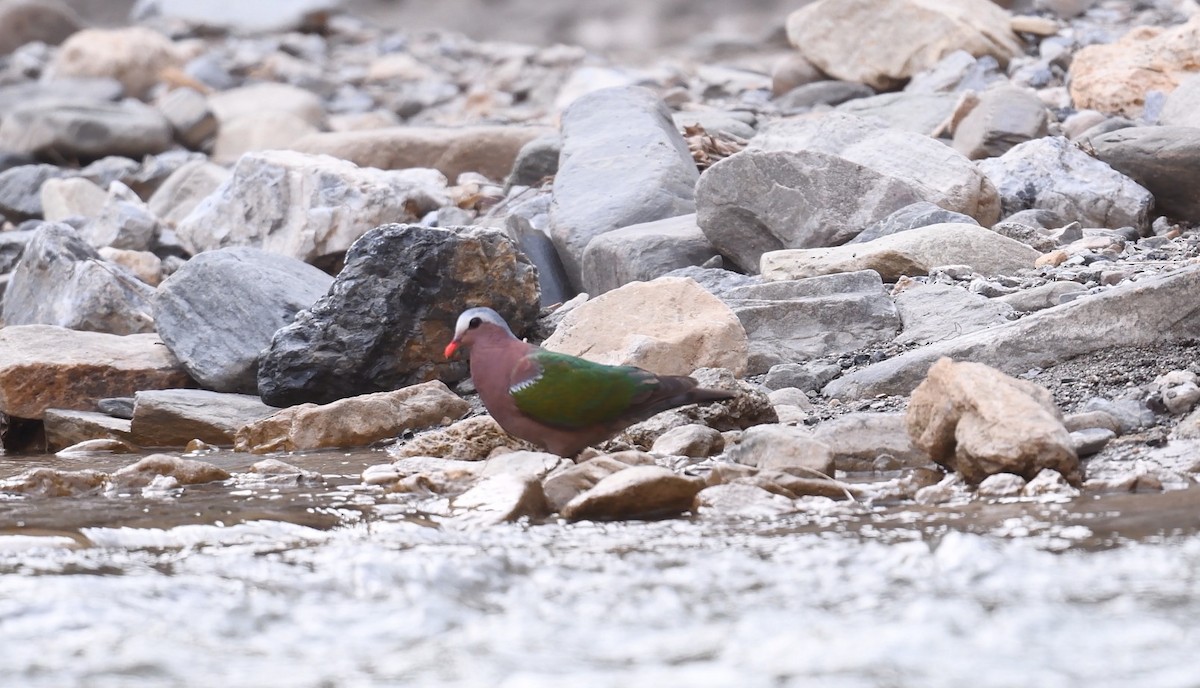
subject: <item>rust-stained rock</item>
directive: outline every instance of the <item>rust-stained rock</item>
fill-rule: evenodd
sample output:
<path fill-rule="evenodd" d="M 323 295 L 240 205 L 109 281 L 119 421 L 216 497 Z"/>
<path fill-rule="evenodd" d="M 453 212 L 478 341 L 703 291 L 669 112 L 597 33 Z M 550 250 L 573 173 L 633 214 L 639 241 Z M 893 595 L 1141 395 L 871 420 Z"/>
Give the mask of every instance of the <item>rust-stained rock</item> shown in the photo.
<path fill-rule="evenodd" d="M 126 419 L 116 418 L 100 412 L 57 409 L 47 409 L 43 415 L 43 423 L 48 451 L 55 451 L 74 446 L 87 441 L 102 440 L 125 441 L 131 439 L 131 422 Z"/>
<path fill-rule="evenodd" d="M 408 431 L 427 428 L 449 422 L 467 412 L 470 406 L 437 380 L 389 392 L 372 393 L 339 400 L 325 405 L 305 404 L 284 409 L 274 415 L 248 424 L 236 432 L 234 450 L 258 453 L 337 447 L 365 446 L 373 442 L 394 437 Z"/>
<path fill-rule="evenodd" d="M 925 380 L 913 392 L 907 413 L 906 425 L 915 445 L 928 453 L 935 462 L 957 472 L 970 484 L 978 484 L 989 475 L 1006 472 L 1031 480 L 1045 468 L 1055 469 L 1074 484 L 1079 484 L 1081 477 L 1079 462 L 1059 411 L 1047 390 L 1033 383 L 1013 378 L 985 365 L 942 358 L 931 367 Z"/>
<path fill-rule="evenodd" d="M 79 331 L 49 325 L 27 325 L 0 328 L 0 412 L 19 418 L 41 419 L 46 409 L 94 410 L 97 401 L 103 398 L 129 396 L 140 390 L 185 387 L 191 384 L 191 379 L 155 334 L 116 335 Z"/>

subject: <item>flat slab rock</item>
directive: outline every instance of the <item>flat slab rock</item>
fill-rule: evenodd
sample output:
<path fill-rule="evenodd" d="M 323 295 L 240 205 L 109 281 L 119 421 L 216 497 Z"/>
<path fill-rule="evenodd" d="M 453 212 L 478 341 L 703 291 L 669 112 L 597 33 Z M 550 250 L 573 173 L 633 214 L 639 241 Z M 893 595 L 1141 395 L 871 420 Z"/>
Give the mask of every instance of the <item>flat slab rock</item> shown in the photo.
<path fill-rule="evenodd" d="M 74 330 L 48 325 L 7 326 L 0 330 L 0 413 L 20 418 L 39 419 L 47 408 L 93 410 L 101 398 L 131 396 L 139 390 L 185 387 L 191 384 L 191 378 L 155 334 L 139 334 L 123 336 Z"/>
<path fill-rule="evenodd" d="M 198 389 L 144 390 L 136 394 L 131 430 L 133 441 L 142 447 L 162 447 L 183 446 L 195 438 L 213 445 L 233 445 L 236 431 L 243 426 L 276 413 L 279 409 L 264 404 L 256 395 L 230 394 Z"/>

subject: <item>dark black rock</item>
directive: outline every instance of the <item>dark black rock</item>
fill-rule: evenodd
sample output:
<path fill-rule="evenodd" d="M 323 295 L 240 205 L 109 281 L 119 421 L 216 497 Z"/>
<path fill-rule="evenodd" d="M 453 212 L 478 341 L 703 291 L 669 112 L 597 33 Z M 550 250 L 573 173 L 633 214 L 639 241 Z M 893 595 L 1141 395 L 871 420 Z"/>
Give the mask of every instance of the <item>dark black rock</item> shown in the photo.
<path fill-rule="evenodd" d="M 536 322 L 539 302 L 536 269 L 505 233 L 479 228 L 440 229 L 394 224 L 374 228 L 354 243 L 346 255 L 346 264 L 326 296 L 298 315 L 295 322 L 276 332 L 267 351 L 259 358 L 258 389 L 265 403 L 283 407 L 307 402 L 326 403 L 350 396 L 394 389 L 433 379 L 455 382 L 468 374 L 464 360 L 444 361 L 442 353 L 461 311 L 472 306 L 490 306 L 505 317 L 518 337 Z"/>
<path fill-rule="evenodd" d="M 189 261 L 160 285 L 154 303 L 156 325 L 160 337 L 192 377 L 204 388 L 220 392 L 257 393 L 258 358 L 278 329 L 292 323 L 298 311 L 310 306 L 328 291 L 333 279 L 322 271 L 297 259 L 251 247 L 231 247 L 202 253 Z"/>

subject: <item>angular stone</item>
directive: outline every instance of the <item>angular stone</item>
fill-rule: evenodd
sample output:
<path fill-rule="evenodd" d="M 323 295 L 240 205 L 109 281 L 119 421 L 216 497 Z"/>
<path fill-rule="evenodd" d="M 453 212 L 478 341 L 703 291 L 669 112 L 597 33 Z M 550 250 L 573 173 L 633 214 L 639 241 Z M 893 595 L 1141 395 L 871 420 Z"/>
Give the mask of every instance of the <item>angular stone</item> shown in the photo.
<path fill-rule="evenodd" d="M 1097 158 L 1144 187 L 1153 195 L 1155 210 L 1173 218 L 1194 223 L 1200 221 L 1200 200 L 1194 192 L 1200 181 L 1200 129 L 1192 126 L 1161 126 L 1157 127 L 1130 127 L 1091 138 L 1090 142 Z"/>
<path fill-rule="evenodd" d="M 1157 123 L 1167 126 L 1176 126 L 1195 127 L 1200 126 L 1200 74 L 1194 74 L 1183 77 L 1178 87 L 1171 91 L 1168 95 Z"/>
<path fill-rule="evenodd" d="M 178 485 L 200 484 L 230 479 L 230 475 L 226 470 L 207 462 L 164 454 L 153 454 L 143 458 L 112 473 L 110 479 L 112 487 L 125 489 L 144 487 L 152 484 L 157 477 L 164 476 L 174 478 Z"/>
<path fill-rule="evenodd" d="M 362 131 L 321 133 L 311 134 L 294 142 L 293 148 L 304 153 L 327 154 L 350 161 L 360 166 L 391 170 L 401 170 L 409 168 L 431 168 L 439 171 L 452 181 L 465 172 L 476 172 L 492 180 L 503 180 L 512 168 L 519 151 L 526 143 L 550 133 L 548 128 L 533 126 L 476 125 L 465 127 L 446 128 L 401 126 Z"/>
<path fill-rule="evenodd" d="M 124 336 L 78 331 L 45 325 L 9 326 L 0 329 L 0 412 L 18 418 L 39 419 L 48 408 L 60 409 L 91 410 L 101 398 L 131 395 L 139 390 L 184 387 L 191 380 L 155 334 L 143 334 Z"/>
<path fill-rule="evenodd" d="M 1007 215 L 1030 208 L 1048 209 L 1057 213 L 1068 222 L 1077 221 L 1085 226 L 1115 228 L 1132 226 L 1140 230 L 1148 226 L 1148 217 L 1153 198 L 1149 191 L 1103 162 L 1090 156 L 1063 137 L 1046 137 L 1017 145 L 1002 156 L 980 161 L 979 168 L 989 177 L 1001 194 L 1003 213 Z"/>
<path fill-rule="evenodd" d="M 156 106 L 164 115 L 172 127 L 176 139 L 192 150 L 198 150 L 218 133 L 218 122 L 203 94 L 191 87 L 182 87 L 170 91 L 157 100 Z"/>
<path fill-rule="evenodd" d="M 594 297 L 631 282 L 652 280 L 680 267 L 701 265 L 715 257 L 717 253 L 697 224 L 695 213 L 625 227 L 598 235 L 587 246 L 582 259 L 583 289 Z"/>
<path fill-rule="evenodd" d="M 505 234 L 480 228 L 437 229 L 395 224 L 377 227 L 354 244 L 329 294 L 298 315 L 295 322 L 277 331 L 259 361 L 258 387 L 265 402 L 281 406 L 310 401 L 322 403 L 357 394 L 391 389 L 437 378 L 453 381 L 466 377 L 466 362 L 444 360 L 443 349 L 452 337 L 454 324 L 465 304 L 492 306 L 520 337 L 536 320 L 538 299 L 536 272 Z"/>
<path fill-rule="evenodd" d="M 894 339 L 898 343 L 912 343 L 925 344 L 949 339 L 995 325 L 1008 322 L 1008 316 L 1015 311 L 1011 306 L 959 287 L 939 284 L 925 284 L 906 289 L 895 298 L 895 306 L 903 323 L 903 331 Z"/>
<path fill-rule="evenodd" d="M 54 78 L 73 77 L 111 77 L 121 82 L 127 94 L 133 97 L 140 97 L 159 81 L 162 69 L 178 65 L 178 60 L 171 39 L 149 28 L 134 26 L 110 29 L 89 28 L 73 34 L 61 45 L 48 69 Z"/>
<path fill-rule="evenodd" d="M 1053 468 L 1077 485 L 1082 479 L 1079 462 L 1061 415 L 1048 391 L 1030 382 L 1015 379 L 985 365 L 967 362 L 957 363 L 944 357 L 932 366 L 925 381 L 913 391 L 906 418 L 908 432 L 914 443 L 929 454 L 934 461 L 958 473 L 970 484 L 979 484 L 985 477 L 998 473 L 1013 473 L 1031 481 L 1043 468 Z"/>
<path fill-rule="evenodd" d="M 298 312 L 311 306 L 328 291 L 333 279 L 323 272 L 299 260 L 249 247 L 232 247 L 203 253 L 187 262 L 160 286 L 154 298 L 154 314 L 157 330 L 167 346 L 192 376 L 206 388 L 221 392 L 256 393 L 258 388 L 258 360 L 277 330 L 293 322 Z"/>
<path fill-rule="evenodd" d="M 746 429 L 737 445 L 726 452 L 733 461 L 765 470 L 775 470 L 803 477 L 813 477 L 821 474 L 832 477 L 834 473 L 834 459 L 827 445 L 813 437 L 812 433 L 806 429 L 779 425 L 765 424 Z"/>
<path fill-rule="evenodd" d="M 43 425 L 46 437 L 46 450 L 55 452 L 90 440 L 107 439 L 131 441 L 131 421 L 92 411 L 57 409 L 46 409 L 42 416 Z"/>
<path fill-rule="evenodd" d="M 513 162 L 511 171 L 505 181 L 506 190 L 514 186 L 534 186 L 557 173 L 560 153 L 562 148 L 562 138 L 556 134 L 547 134 L 531 140 L 522 145 Z"/>
<path fill-rule="evenodd" d="M 442 425 L 462 416 L 469 410 L 469 405 L 437 380 L 389 392 L 383 392 L 342 399 L 325 405 L 305 404 L 285 409 L 273 415 L 243 426 L 235 434 L 235 450 L 258 453 L 304 450 L 331 447 L 360 447 L 407 432 Z"/>
<path fill-rule="evenodd" d="M 242 427 L 278 412 L 277 408 L 265 405 L 257 396 L 223 393 L 194 389 L 171 389 L 167 390 L 139 391 L 135 396 L 135 404 L 131 428 L 133 441 L 143 447 L 168 447 L 183 446 L 195 439 L 214 445 L 233 445 L 235 433 Z"/>
<path fill-rule="evenodd" d="M 1033 288 L 998 297 L 994 300 L 1007 304 L 1017 311 L 1024 312 L 1030 312 L 1052 307 L 1062 303 L 1062 297 L 1071 294 L 1079 294 L 1086 291 L 1084 285 L 1070 281 L 1055 281 Z"/>
<path fill-rule="evenodd" d="M 775 494 L 761 487 L 740 483 L 708 486 L 696 495 L 693 510 L 704 516 L 734 516 L 766 519 L 779 517 L 797 510 L 794 500 L 779 494 Z"/>
<path fill-rule="evenodd" d="M 314 127 L 321 126 L 325 117 L 325 111 L 320 96 L 309 90 L 288 83 L 262 82 L 219 91 L 208 98 L 208 105 L 222 127 L 243 117 L 252 116 L 266 112 L 284 113 L 292 115 Z"/>
<path fill-rule="evenodd" d="M 1071 99 L 1076 108 L 1086 108 L 1136 119 L 1143 114 L 1147 95 L 1151 91 L 1170 93 L 1184 79 L 1197 71 L 1195 56 L 1200 49 L 1200 16 L 1194 16 L 1186 23 L 1168 28 L 1136 26 L 1116 42 L 1083 46 L 1072 56 L 1069 83 Z"/>
<path fill-rule="evenodd" d="M 868 270 L 792 281 L 771 282 L 734 288 L 723 297 L 736 314 L 748 337 L 751 374 L 758 374 L 781 362 L 811 359 L 851 351 L 890 340 L 899 331 L 900 321 L 895 306 L 885 293 L 880 276 L 875 272 Z"/>
<path fill-rule="evenodd" d="M 558 512 L 575 497 L 589 490 L 607 476 L 629 468 L 629 464 L 607 456 L 600 456 L 585 461 L 549 476 L 543 482 L 543 491 L 551 512 Z"/>
<path fill-rule="evenodd" d="M 690 509 L 695 496 L 704 486 L 700 480 L 678 475 L 668 469 L 657 466 L 636 466 L 615 473 L 602 479 L 592 488 L 573 499 L 561 509 L 561 515 L 570 520 L 622 520 L 658 518 L 674 516 Z"/>
<path fill-rule="evenodd" d="M 39 195 L 43 219 L 52 222 L 59 222 L 68 218 L 80 216 L 85 217 L 94 217 L 100 214 L 107 198 L 105 190 L 92 181 L 82 177 L 60 177 L 47 179 L 40 187 Z"/>
<path fill-rule="evenodd" d="M 8 326 L 40 324 L 116 334 L 150 333 L 155 328 L 151 313 L 153 289 L 120 266 L 102 261 L 97 253 L 68 225 L 57 223 L 43 223 L 26 247 L 3 297 L 2 319 Z"/>
<path fill-rule="evenodd" d="M 431 430 L 388 449 L 389 456 L 400 459 L 408 457 L 433 457 L 469 461 L 481 461 L 502 449 L 513 450 L 538 450 L 533 445 L 508 435 L 488 414 L 463 419 L 445 428 Z"/>
<path fill-rule="evenodd" d="M 865 118 L 877 118 L 887 123 L 890 127 L 928 136 L 933 134 L 954 112 L 961 96 L 954 93 L 946 93 L 894 92 L 849 101 L 838 106 L 836 111 Z"/>
<path fill-rule="evenodd" d="M 170 174 L 148 199 L 147 204 L 151 211 L 164 222 L 173 227 L 177 225 L 202 201 L 217 190 L 230 176 L 230 171 L 216 164 L 201 160 L 197 160 L 185 164 Z"/>
<path fill-rule="evenodd" d="M 563 148 L 553 186 L 554 201 L 551 210 L 551 233 L 573 286 L 581 288 L 584 252 L 593 238 L 614 229 L 695 212 L 694 189 L 698 173 L 694 160 L 662 101 L 647 90 L 635 87 L 620 87 L 597 90 L 574 101 L 562 116 Z"/>
<path fill-rule="evenodd" d="M 523 478 L 532 478 L 540 481 L 549 474 L 561 471 L 568 466 L 572 465 L 569 460 L 554 454 L 538 451 L 529 451 L 521 450 L 502 454 L 487 459 L 480 475 L 485 478 L 497 475 L 517 475 Z"/>
<path fill-rule="evenodd" d="M 1017 144 L 1047 135 L 1048 127 L 1048 114 L 1045 106 L 1035 91 L 1017 87 L 1004 86 L 990 89 L 981 94 L 979 102 L 962 120 L 954 130 L 953 147 L 969 159 L 978 159 L 1002 155 Z"/>
<path fill-rule="evenodd" d="M 127 186 L 119 181 L 112 181 L 99 213 L 83 226 L 79 234 L 95 248 L 110 247 L 124 250 L 145 251 L 152 247 L 160 232 L 159 221 L 140 198 Z"/>
<path fill-rule="evenodd" d="M 231 177 L 177 225 L 177 233 L 184 246 L 194 253 L 232 245 L 257 245 L 265 250 L 312 262 L 338 256 L 370 229 L 383 223 L 404 219 L 415 220 L 430 211 L 450 203 L 443 177 L 434 170 L 417 169 L 388 172 L 366 168 L 325 156 L 313 156 L 287 151 L 270 151 L 245 155 L 235 166 Z"/>
<path fill-rule="evenodd" d="M 946 210 L 935 204 L 927 201 L 920 201 L 899 209 L 865 229 L 847 243 L 852 244 L 864 243 L 878 238 L 921 227 L 937 224 L 953 223 L 962 224 L 978 224 L 974 218 L 964 214 Z"/>
<path fill-rule="evenodd" d="M 218 164 L 229 165 L 236 163 L 245 153 L 292 149 L 295 142 L 319 131 L 314 125 L 291 113 L 268 109 L 262 112 L 244 115 L 220 125 L 212 149 L 212 160 Z"/>
<path fill-rule="evenodd" d="M 1034 368 L 1048 368 L 1062 361 L 1102 349 L 1150 345 L 1200 338 L 1200 319 L 1193 304 L 1200 303 L 1200 267 L 1191 266 L 1175 272 L 1123 284 L 1104 292 L 1071 301 L 1058 307 L 1035 313 L 1016 321 L 927 346 L 848 374 L 830 383 L 823 391 L 826 396 L 844 400 L 870 398 L 878 394 L 908 394 L 924 377 L 930 366 L 942 356 L 987 364 L 1011 375 L 1018 375 Z"/>
<path fill-rule="evenodd" d="M 35 101 L 9 110 L 0 123 L 0 150 L 56 159 L 95 159 L 110 155 L 119 155 L 136 158 L 161 152 L 170 147 L 173 138 L 170 125 L 162 114 L 153 108 L 132 99 L 118 103 L 92 102 Z"/>
<path fill-rule="evenodd" d="M 141 281 L 151 286 L 156 286 L 162 281 L 163 271 L 162 260 L 155 254 L 148 251 L 136 251 L 117 249 L 110 247 L 102 247 L 97 251 L 101 258 L 111 263 L 122 266 Z"/>
<path fill-rule="evenodd" d="M 956 50 L 964 50 L 974 55 L 992 55 L 1002 62 L 1022 52 L 1019 41 L 1011 29 L 1008 13 L 986 0 L 818 0 L 792 13 L 787 20 L 788 39 L 814 64 L 824 72 L 838 78 L 865 83 L 879 90 L 891 89 L 915 74 L 931 67 L 945 55 Z M 846 40 L 847 35 L 853 35 L 855 40 Z"/>
<path fill-rule="evenodd" d="M 458 516 L 458 522 L 479 526 L 517 521 L 522 518 L 541 518 L 549 513 L 541 484 L 536 477 L 513 474 L 498 474 L 485 478 L 477 484 L 451 501 L 451 507 L 469 512 Z"/>
<path fill-rule="evenodd" d="M 817 106 L 835 106 L 851 100 L 872 96 L 876 94 L 875 90 L 861 83 L 836 80 L 824 80 L 798 86 L 776 98 L 774 102 L 783 114 L 793 114 L 805 112 Z"/>
<path fill-rule="evenodd" d="M 612 365 L 636 365 L 657 374 L 686 375 L 701 367 L 728 368 L 738 375 L 746 367 L 747 345 L 746 334 L 736 315 L 720 300 L 689 279 L 665 277 L 648 282 L 629 284 L 586 302 L 568 313 L 544 345 L 548 349 Z"/>
<path fill-rule="evenodd" d="M 929 465 L 929 457 L 922 451 L 914 446 L 906 431 L 904 413 L 859 412 L 845 414 L 819 424 L 812 431 L 813 438 L 825 444 L 832 455 L 835 467 L 839 470 L 851 472 L 872 471 L 876 469 L 876 460 L 883 455 L 892 456 L 894 468 L 908 467 L 913 468 Z"/>
<path fill-rule="evenodd" d="M 724 439 L 720 432 L 712 428 L 698 424 L 690 424 L 673 428 L 657 438 L 651 448 L 651 452 L 655 454 L 669 456 L 707 457 L 720 452 L 724 449 Z"/>
<path fill-rule="evenodd" d="M 984 275 L 1009 274 L 1023 268 L 1031 268 L 1041 253 L 1026 245 L 976 225 L 948 223 L 923 227 L 883 237 L 866 243 L 824 248 L 780 250 L 763 254 L 761 261 L 761 275 L 770 280 L 791 280 L 841 272 L 872 270 L 878 272 L 884 282 L 894 282 L 904 275 L 926 275 L 932 268 L 944 265 L 968 265 L 973 271 Z"/>
<path fill-rule="evenodd" d="M 31 219 L 38 219 L 44 217 L 44 208 L 42 204 L 40 190 L 47 181 L 68 175 L 68 171 L 54 165 L 42 164 L 20 165 L 0 172 L 0 215 L 15 223 Z"/>

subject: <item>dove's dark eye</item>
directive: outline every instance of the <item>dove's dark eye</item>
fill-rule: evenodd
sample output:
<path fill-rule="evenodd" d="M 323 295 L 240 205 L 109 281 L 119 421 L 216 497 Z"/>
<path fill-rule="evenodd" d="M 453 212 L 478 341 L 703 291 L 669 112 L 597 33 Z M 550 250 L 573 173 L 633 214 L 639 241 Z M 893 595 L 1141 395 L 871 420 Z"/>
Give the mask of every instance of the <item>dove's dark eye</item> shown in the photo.
<path fill-rule="evenodd" d="M 481 318 L 477 317 L 473 317 L 469 322 L 468 327 L 471 329 L 477 328 L 482 322 Z"/>

